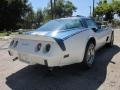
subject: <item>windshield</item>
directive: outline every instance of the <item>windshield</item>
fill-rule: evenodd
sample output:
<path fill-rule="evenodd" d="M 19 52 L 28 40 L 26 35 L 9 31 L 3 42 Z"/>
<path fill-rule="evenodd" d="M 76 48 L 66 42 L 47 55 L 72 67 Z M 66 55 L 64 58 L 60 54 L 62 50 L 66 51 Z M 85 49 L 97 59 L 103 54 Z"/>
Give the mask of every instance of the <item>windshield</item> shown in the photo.
<path fill-rule="evenodd" d="M 42 31 L 40 30 L 45 31 L 50 31 L 61 30 L 65 30 L 69 29 L 78 28 L 82 27 L 82 26 L 79 19 L 55 19 L 57 20 L 52 20 L 45 24 L 36 30 L 40 31 L 38 30 Z"/>

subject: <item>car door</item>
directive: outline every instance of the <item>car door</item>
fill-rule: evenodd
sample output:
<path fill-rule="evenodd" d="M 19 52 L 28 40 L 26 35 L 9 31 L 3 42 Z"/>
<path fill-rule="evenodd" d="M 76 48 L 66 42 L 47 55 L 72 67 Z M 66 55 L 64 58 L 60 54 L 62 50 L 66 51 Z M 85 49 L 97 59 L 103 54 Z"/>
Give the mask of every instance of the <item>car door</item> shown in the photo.
<path fill-rule="evenodd" d="M 86 19 L 86 23 L 88 28 L 92 28 L 90 29 L 94 31 L 94 35 L 96 39 L 96 48 L 98 48 L 104 45 L 106 42 L 107 34 L 106 36 L 107 32 L 105 29 L 98 28 L 98 26 L 95 22 L 94 20 L 90 19 Z M 96 29 L 96 31 L 95 31 L 92 29 Z"/>
<path fill-rule="evenodd" d="M 96 35 L 97 41 L 99 42 L 98 45 L 99 43 L 98 48 L 106 44 L 107 37 L 108 33 L 107 35 L 107 30 L 106 30 L 102 28 L 103 29 L 98 29 L 97 33 L 96 31 L 95 33 L 95 37 Z"/>

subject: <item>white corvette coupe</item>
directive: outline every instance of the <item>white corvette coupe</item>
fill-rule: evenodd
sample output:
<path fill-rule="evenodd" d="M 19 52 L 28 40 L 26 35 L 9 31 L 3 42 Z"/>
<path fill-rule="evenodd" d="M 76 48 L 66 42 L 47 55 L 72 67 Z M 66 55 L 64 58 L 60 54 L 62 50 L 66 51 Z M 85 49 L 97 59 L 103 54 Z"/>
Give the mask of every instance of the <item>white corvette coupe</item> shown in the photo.
<path fill-rule="evenodd" d="M 45 65 L 49 67 L 54 67 L 59 66 L 70 65 L 68 64 L 78 63 L 82 62 L 88 68 L 89 68 L 93 65 L 95 58 L 94 60 L 95 55 L 95 51 L 101 47 L 107 44 L 108 46 L 112 46 L 113 45 L 114 37 L 114 31 L 110 28 L 109 27 L 103 28 L 101 24 L 100 23 L 96 23 L 93 19 L 84 17 L 71 17 L 67 18 L 64 18 L 52 20 L 45 24 L 39 28 L 33 31 L 27 32 L 22 35 L 18 35 L 14 37 L 10 44 L 9 49 L 9 55 L 19 59 L 19 60 L 33 65 L 34 64 L 38 64 Z"/>

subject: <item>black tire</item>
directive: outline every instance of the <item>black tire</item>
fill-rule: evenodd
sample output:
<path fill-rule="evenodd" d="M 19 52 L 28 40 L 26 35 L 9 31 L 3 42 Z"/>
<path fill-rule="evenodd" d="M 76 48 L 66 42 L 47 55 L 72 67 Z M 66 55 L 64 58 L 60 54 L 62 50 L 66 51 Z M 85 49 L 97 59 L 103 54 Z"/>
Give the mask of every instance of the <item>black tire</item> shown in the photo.
<path fill-rule="evenodd" d="M 108 43 L 107 44 L 108 47 L 112 47 L 114 43 L 114 32 L 112 32 L 110 42 Z"/>
<path fill-rule="evenodd" d="M 95 57 L 95 44 L 91 41 L 90 40 L 87 44 L 84 57 L 83 62 L 83 64 L 86 69 L 90 69 L 93 65 Z M 89 50 L 92 45 L 93 49 L 93 54 L 94 52 L 93 56 L 90 56 L 88 60 L 88 53 L 90 53 L 92 51 L 89 52 Z M 91 60 L 91 61 L 90 62 L 90 60 Z"/>

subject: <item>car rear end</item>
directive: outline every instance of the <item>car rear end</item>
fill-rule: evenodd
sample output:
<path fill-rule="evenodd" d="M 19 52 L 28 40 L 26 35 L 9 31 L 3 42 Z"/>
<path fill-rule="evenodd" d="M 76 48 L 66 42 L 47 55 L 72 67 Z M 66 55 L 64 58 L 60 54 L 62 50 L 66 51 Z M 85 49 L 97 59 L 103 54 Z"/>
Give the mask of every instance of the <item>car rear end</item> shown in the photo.
<path fill-rule="evenodd" d="M 65 54 L 58 44 L 53 38 L 44 36 L 24 35 L 20 35 L 14 38 L 13 39 L 10 44 L 9 49 L 9 51 L 8 51 L 11 57 L 12 56 L 14 58 L 18 57 L 19 60 L 30 64 L 36 64 L 47 65 L 48 67 L 59 66 L 60 66 L 60 60 L 63 59 L 64 54 Z"/>

